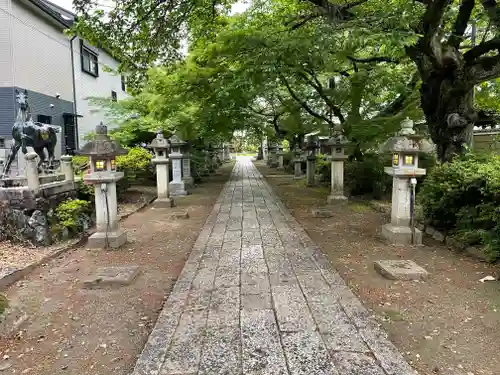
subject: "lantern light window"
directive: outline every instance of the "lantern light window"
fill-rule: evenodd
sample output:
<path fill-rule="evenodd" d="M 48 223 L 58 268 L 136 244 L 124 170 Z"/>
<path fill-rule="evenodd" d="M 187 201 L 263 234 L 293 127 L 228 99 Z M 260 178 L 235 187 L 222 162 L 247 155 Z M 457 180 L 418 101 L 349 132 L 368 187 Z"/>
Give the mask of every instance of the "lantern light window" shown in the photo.
<path fill-rule="evenodd" d="M 398 166 L 399 164 L 399 154 L 395 153 L 394 155 L 393 153 L 393 166 Z"/>
<path fill-rule="evenodd" d="M 111 169 L 112 171 L 116 171 L 116 161 L 117 160 L 113 159 L 111 161 Z"/>
<path fill-rule="evenodd" d="M 404 164 L 407 165 L 414 165 L 414 156 L 412 155 L 405 155 L 404 160 Z"/>
<path fill-rule="evenodd" d="M 104 171 L 106 169 L 105 166 L 105 160 L 97 160 L 95 163 L 96 172 L 97 171 Z"/>

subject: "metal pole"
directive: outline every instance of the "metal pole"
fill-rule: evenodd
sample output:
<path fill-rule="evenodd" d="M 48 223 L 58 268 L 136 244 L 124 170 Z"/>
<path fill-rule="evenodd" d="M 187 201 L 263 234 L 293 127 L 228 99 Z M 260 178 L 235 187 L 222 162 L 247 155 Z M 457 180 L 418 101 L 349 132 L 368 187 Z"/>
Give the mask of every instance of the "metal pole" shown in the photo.
<path fill-rule="evenodd" d="M 416 232 L 415 228 L 416 224 L 415 217 L 415 193 L 417 181 L 415 177 L 414 177 L 410 179 L 410 219 L 411 237 L 411 241 L 413 245 L 416 245 Z"/>

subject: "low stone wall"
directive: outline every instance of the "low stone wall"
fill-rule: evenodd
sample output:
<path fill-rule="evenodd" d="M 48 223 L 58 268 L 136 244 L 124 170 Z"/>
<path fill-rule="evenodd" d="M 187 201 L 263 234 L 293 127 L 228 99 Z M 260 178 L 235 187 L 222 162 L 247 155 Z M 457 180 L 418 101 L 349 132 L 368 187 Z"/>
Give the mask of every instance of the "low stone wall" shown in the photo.
<path fill-rule="evenodd" d="M 418 229 L 430 237 L 439 242 L 443 243 L 447 246 L 452 248 L 460 252 L 464 252 L 468 255 L 474 258 L 479 260 L 488 262 L 489 260 L 485 253 L 479 249 L 473 246 L 467 246 L 461 243 L 452 237 L 442 233 L 429 225 L 427 225 L 422 221 L 417 221 L 416 226 Z M 380 202 L 376 202 L 372 201 L 371 206 L 377 211 L 385 215 L 390 216 L 391 206 Z"/>
<path fill-rule="evenodd" d="M 42 185 L 40 189 L 34 190 L 24 187 L 0 188 L 0 240 L 11 239 L 19 241 L 28 241 L 37 246 L 47 246 L 54 242 L 54 239 L 50 229 L 50 225 L 53 220 L 54 210 L 60 203 L 69 199 L 75 199 L 77 195 L 76 186 L 72 181 L 63 181 Z M 87 218 L 82 218 L 84 226 L 91 227 L 91 217 Z"/>

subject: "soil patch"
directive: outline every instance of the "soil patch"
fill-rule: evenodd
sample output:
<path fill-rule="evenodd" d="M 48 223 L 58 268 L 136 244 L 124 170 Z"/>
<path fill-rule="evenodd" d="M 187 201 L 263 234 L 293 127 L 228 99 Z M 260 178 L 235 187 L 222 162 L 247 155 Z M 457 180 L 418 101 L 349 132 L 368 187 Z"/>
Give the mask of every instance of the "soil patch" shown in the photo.
<path fill-rule="evenodd" d="M 10 303 L 26 311 L 30 317 L 16 336 L 0 342 L 0 365 L 9 364 L 8 373 L 19 374 L 54 375 L 70 374 L 79 375 L 125 375 L 131 372 L 163 305 L 185 262 L 200 231 L 232 169 L 232 165 L 226 165 L 220 169 L 220 175 L 209 177 L 207 181 L 192 190 L 193 194 L 175 200 L 177 208 L 172 209 L 187 210 L 190 219 L 184 220 L 169 219 L 169 209 L 156 209 L 148 207 L 126 218 L 121 225 L 127 229 L 129 242 L 121 249 L 113 251 L 89 251 L 82 247 L 68 253 L 37 269 L 25 279 L 11 286 L 6 293 Z M 140 266 L 140 272 L 128 286 L 111 286 L 99 288 L 84 288 L 84 282 L 101 267 L 116 267 L 121 266 Z"/>
<path fill-rule="evenodd" d="M 384 326 L 391 340 L 422 375 L 498 375 L 500 366 L 500 283 L 495 281 L 480 283 L 480 279 L 490 274 L 498 279 L 500 273 L 498 266 L 485 264 L 457 253 L 430 239 L 424 237 L 424 247 L 386 245 L 380 238 L 380 227 L 387 221 L 367 204 L 360 202 L 351 202 L 345 206 L 331 206 L 332 218 L 314 218 L 311 209 L 325 206 L 328 189 L 323 187 L 309 188 L 285 175 L 282 179 L 274 177 L 267 180 L 316 244 L 322 249 L 351 288 Z M 430 272 L 425 281 L 394 281 L 385 279 L 374 270 L 374 261 L 386 259 L 395 260 L 401 259 L 412 260 Z M 257 161 L 256 165 L 264 176 L 271 173 L 276 175 L 276 171 Z"/>

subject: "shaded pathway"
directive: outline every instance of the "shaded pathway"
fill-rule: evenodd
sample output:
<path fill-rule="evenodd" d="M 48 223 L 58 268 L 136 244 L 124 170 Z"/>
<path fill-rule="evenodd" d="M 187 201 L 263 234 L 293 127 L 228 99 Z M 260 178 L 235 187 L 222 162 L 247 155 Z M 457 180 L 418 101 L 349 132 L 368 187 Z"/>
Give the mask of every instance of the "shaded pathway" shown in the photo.
<path fill-rule="evenodd" d="M 235 374 L 254 375 L 321 375 L 325 374 L 358 375 L 411 375 L 416 374 L 385 336 L 356 297 L 329 264 L 326 258 L 298 224 L 249 160 L 244 158 L 238 160 L 232 175 L 206 223 L 180 276 L 159 317 L 155 327 L 136 365 L 133 375 L 192 375 L 196 374 L 231 375 Z"/>

